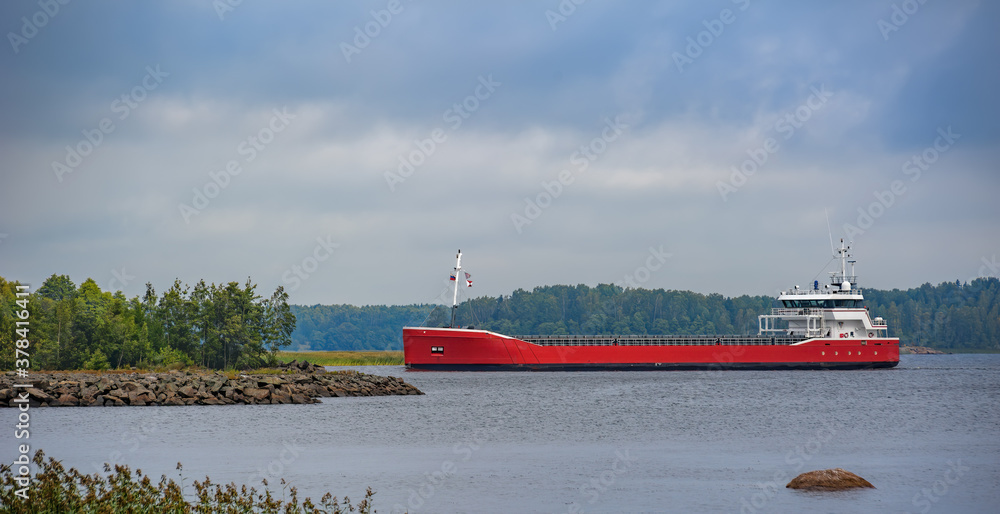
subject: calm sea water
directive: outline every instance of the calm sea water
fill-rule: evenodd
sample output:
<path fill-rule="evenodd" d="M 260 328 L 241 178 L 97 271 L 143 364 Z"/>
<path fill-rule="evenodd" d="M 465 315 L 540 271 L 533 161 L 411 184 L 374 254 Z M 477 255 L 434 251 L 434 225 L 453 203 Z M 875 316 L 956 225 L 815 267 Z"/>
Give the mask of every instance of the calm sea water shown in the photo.
<path fill-rule="evenodd" d="M 257 483 L 265 477 L 280 496 L 279 476 L 316 500 L 326 491 L 358 501 L 371 486 L 378 512 L 975 512 L 1000 512 L 1000 355 L 905 355 L 896 369 L 864 371 L 773 371 L 521 373 L 406 372 L 400 367 L 357 368 L 370 373 L 401 376 L 424 391 L 425 396 L 330 399 L 316 405 L 32 409 L 31 443 L 70 466 L 95 473 L 107 462 L 127 464 L 151 475 L 179 478 L 175 463 L 182 462 L 185 482 L 210 476 L 214 482 Z M 831 493 L 796 492 L 783 486 L 800 472 L 841 466 L 870 480 L 878 489 Z M 15 457 L 14 410 L 0 411 L 5 430 L 0 455 L 8 463 Z"/>

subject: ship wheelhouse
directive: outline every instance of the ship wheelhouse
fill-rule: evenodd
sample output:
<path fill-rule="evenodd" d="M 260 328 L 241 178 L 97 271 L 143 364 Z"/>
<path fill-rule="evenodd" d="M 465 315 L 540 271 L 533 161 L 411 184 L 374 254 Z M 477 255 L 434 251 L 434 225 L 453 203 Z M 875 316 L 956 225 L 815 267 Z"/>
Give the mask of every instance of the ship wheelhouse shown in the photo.
<path fill-rule="evenodd" d="M 836 251 L 840 254 L 841 266 L 840 272 L 831 272 L 831 283 L 820 289 L 818 281 L 814 281 L 812 290 L 801 290 L 798 285 L 788 291 L 782 291 L 777 300 L 782 307 L 772 308 L 771 314 L 759 316 L 759 334 L 777 334 L 813 338 L 858 339 L 887 337 L 887 326 L 882 318 L 871 319 L 865 306 L 862 290 L 857 287 L 857 278 L 853 271 L 847 275 L 846 264 L 850 262 L 853 267 L 855 261 L 847 260 L 849 248 L 841 239 L 842 247 Z"/>

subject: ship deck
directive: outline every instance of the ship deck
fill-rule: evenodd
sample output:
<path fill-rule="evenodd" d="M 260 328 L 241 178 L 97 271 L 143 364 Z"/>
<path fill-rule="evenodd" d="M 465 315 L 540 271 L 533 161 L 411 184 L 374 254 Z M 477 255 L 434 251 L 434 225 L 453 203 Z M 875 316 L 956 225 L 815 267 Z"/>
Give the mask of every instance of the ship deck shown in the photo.
<path fill-rule="evenodd" d="M 790 345 L 804 341 L 811 338 L 803 336 L 748 336 L 726 335 L 529 335 L 525 336 L 511 336 L 516 339 L 540 346 L 711 346 L 715 345 L 730 346 L 753 346 Z"/>

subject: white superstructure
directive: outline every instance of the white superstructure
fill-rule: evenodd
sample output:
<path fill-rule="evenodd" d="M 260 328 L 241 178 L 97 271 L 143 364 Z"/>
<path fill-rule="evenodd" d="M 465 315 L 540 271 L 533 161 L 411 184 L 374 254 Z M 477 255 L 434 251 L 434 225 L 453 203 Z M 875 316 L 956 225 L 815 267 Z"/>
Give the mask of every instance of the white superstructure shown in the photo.
<path fill-rule="evenodd" d="M 887 337 L 887 325 L 881 317 L 871 319 L 863 302 L 863 294 L 857 283 L 853 268 L 855 261 L 848 261 L 850 247 L 841 238 L 841 248 L 837 249 L 841 264 L 839 272 L 831 272 L 831 283 L 820 289 L 818 281 L 814 281 L 812 290 L 801 290 L 798 285 L 788 291 L 782 291 L 778 298 L 783 307 L 772 309 L 771 314 L 759 316 L 759 335 L 780 334 L 810 338 L 859 339 Z M 778 320 L 787 321 L 787 328 L 778 328 Z M 847 274 L 847 263 L 851 264 L 851 274 Z"/>

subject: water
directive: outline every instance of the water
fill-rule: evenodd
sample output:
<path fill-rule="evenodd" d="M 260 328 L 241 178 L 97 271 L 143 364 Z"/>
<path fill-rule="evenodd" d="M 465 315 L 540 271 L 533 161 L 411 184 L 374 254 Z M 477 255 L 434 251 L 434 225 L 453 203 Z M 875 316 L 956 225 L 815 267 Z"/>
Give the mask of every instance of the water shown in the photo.
<path fill-rule="evenodd" d="M 215 482 L 257 483 L 266 477 L 280 497 L 280 476 L 316 500 L 327 491 L 359 500 L 370 485 L 378 512 L 797 512 L 997 512 L 1000 501 L 1000 355 L 904 355 L 898 369 L 864 371 L 772 371 L 517 373 L 406 372 L 400 367 L 357 368 L 366 372 L 401 376 L 425 392 L 425 396 L 329 399 L 316 405 L 32 409 L 31 443 L 69 466 L 95 473 L 107 462 L 127 464 L 150 475 L 180 478 L 175 464 L 182 461 L 185 483 L 208 476 Z M 783 487 L 801 471 L 841 467 L 870 480 L 878 489 L 813 494 Z M 9 463 L 15 456 L 15 410 L 0 412 L 6 431 L 0 456 Z"/>

